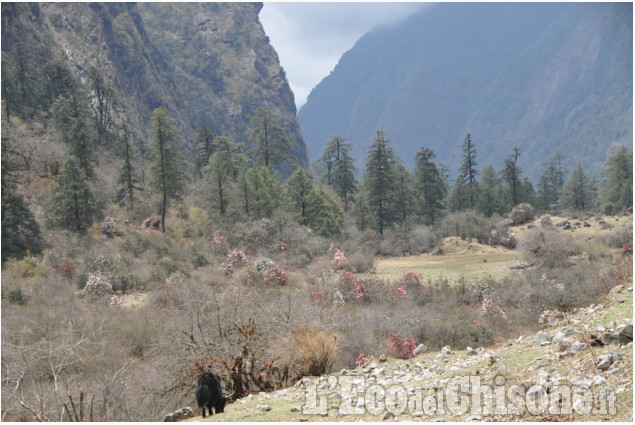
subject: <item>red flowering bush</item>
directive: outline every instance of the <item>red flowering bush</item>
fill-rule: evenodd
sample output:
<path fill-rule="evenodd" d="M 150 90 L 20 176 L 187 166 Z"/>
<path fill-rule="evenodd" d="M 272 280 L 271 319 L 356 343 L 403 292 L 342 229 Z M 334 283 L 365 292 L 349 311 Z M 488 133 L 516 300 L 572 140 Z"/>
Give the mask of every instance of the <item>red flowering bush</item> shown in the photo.
<path fill-rule="evenodd" d="M 287 282 L 287 278 L 283 270 L 275 266 L 269 268 L 264 272 L 266 279 L 272 281 L 280 286 L 284 286 Z"/>
<path fill-rule="evenodd" d="M 62 261 L 62 263 L 59 269 L 59 273 L 64 277 L 70 281 L 73 277 L 74 273 L 74 268 L 72 264 L 68 258 L 64 257 Z"/>
<path fill-rule="evenodd" d="M 416 347 L 416 342 L 411 338 L 402 338 L 398 333 L 393 333 L 388 340 L 388 347 L 392 355 L 397 358 L 405 360 L 413 357 L 413 352 Z"/>

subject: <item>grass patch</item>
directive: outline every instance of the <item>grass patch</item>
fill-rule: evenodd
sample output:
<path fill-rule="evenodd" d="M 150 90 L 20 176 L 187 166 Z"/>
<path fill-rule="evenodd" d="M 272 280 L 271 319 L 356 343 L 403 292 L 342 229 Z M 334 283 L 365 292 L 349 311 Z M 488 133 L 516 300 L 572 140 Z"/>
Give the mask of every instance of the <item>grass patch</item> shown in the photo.
<path fill-rule="evenodd" d="M 424 255 L 387 259 L 378 260 L 376 264 L 376 275 L 382 279 L 397 279 L 403 277 L 408 270 L 422 274 L 422 281 L 447 279 L 451 281 L 456 281 L 463 277 L 467 279 L 489 276 L 495 279 L 502 278 L 510 272 L 509 267 L 515 260 L 517 253 L 513 251 L 503 252 L 482 253 L 469 255 L 457 254 L 436 256 Z"/>

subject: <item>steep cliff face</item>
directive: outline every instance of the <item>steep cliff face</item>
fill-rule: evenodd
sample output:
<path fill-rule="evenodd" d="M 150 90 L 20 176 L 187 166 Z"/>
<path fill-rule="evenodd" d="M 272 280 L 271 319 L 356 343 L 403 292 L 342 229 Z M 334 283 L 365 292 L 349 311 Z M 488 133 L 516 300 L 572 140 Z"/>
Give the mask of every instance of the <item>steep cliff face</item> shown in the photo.
<path fill-rule="evenodd" d="M 500 167 L 515 145 L 520 147 L 523 173 L 534 180 L 542 173 L 541 165 L 560 150 L 566 157 L 569 170 L 579 161 L 592 174 L 598 175 L 613 145 L 632 145 L 632 71 L 632 5 L 624 3 L 491 3 L 445 3 L 418 13 L 397 26 L 378 29 L 365 35 L 343 56 L 333 72 L 312 91 L 299 114 L 303 134 L 309 146 L 311 159 L 319 157 L 327 141 L 337 134 L 355 144 L 354 156 L 363 162 L 376 130 L 385 130 L 395 149 L 410 168 L 416 153 L 422 146 L 433 148 L 439 161 L 448 164 L 454 175 L 461 162 L 463 137 L 469 132 L 476 145 L 479 165 Z"/>
<path fill-rule="evenodd" d="M 156 107 L 165 106 L 175 118 L 183 133 L 181 148 L 186 155 L 191 156 L 197 127 L 204 123 L 218 134 L 226 134 L 241 142 L 248 142 L 249 120 L 257 107 L 268 107 L 283 118 L 294 144 L 293 154 L 304 167 L 308 164 L 306 149 L 298 125 L 293 97 L 275 51 L 271 46 L 258 19 L 261 4 L 245 3 L 2 3 L 2 51 L 10 51 L 17 41 L 26 43 L 35 62 L 43 63 L 51 59 L 67 60 L 82 79 L 90 65 L 97 65 L 107 79 L 114 83 L 119 101 L 118 116 L 127 119 L 141 138 L 147 138 L 151 113 Z"/>

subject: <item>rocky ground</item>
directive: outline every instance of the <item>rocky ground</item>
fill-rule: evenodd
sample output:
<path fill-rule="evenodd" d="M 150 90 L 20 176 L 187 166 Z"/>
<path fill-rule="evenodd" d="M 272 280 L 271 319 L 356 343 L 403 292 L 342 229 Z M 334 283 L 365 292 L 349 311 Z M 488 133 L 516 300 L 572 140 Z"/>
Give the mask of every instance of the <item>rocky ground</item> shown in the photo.
<path fill-rule="evenodd" d="M 446 347 L 440 352 L 424 352 L 409 360 L 380 358 L 371 360 L 361 368 L 346 370 L 316 379 L 298 382 L 295 386 L 274 392 L 251 395 L 227 406 L 225 413 L 204 418 L 209 421 L 497 421 L 632 421 L 633 394 L 632 287 L 617 286 L 601 303 L 569 313 L 545 312 L 542 317 L 543 329 L 535 335 L 525 335 L 490 348 Z M 204 420 L 199 416 L 188 420 Z"/>

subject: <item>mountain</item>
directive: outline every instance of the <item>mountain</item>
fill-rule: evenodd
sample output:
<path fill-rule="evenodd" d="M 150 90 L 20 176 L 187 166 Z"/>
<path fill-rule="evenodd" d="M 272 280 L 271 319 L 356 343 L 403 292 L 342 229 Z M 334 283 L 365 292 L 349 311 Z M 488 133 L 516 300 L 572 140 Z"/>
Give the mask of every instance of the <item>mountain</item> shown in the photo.
<path fill-rule="evenodd" d="M 197 128 L 204 124 L 217 133 L 231 136 L 238 142 L 248 142 L 249 120 L 258 107 L 266 107 L 277 113 L 289 129 L 294 148 L 292 153 L 302 166 L 308 164 L 305 144 L 300 133 L 293 96 L 278 58 L 258 19 L 261 3 L 2 3 L 2 53 L 10 54 L 18 42 L 26 43 L 31 61 L 38 65 L 53 59 L 66 61 L 82 80 L 91 65 L 96 65 L 108 80 L 114 84 L 118 101 L 117 122 L 125 118 L 141 139 L 147 139 L 151 114 L 156 107 L 165 106 L 176 120 L 183 134 L 181 149 L 188 157 L 192 157 Z"/>
<path fill-rule="evenodd" d="M 320 156 L 327 142 L 335 135 L 347 138 L 354 146 L 354 155 L 361 166 L 377 130 L 384 130 L 407 167 L 414 166 L 414 155 L 423 146 L 434 149 L 439 162 L 448 164 L 453 175 L 462 161 L 462 142 L 469 132 L 476 147 L 479 168 L 492 163 L 498 170 L 516 145 L 521 151 L 520 165 L 527 176 L 535 180 L 542 172 L 541 164 L 561 150 L 570 171 L 578 161 L 593 175 L 599 174 L 610 150 L 616 145 L 633 145 L 633 62 L 632 3 L 445 3 L 419 12 L 400 24 L 376 29 L 363 36 L 352 49 L 344 54 L 332 73 L 316 86 L 299 112 L 300 124 L 312 161 Z"/>

